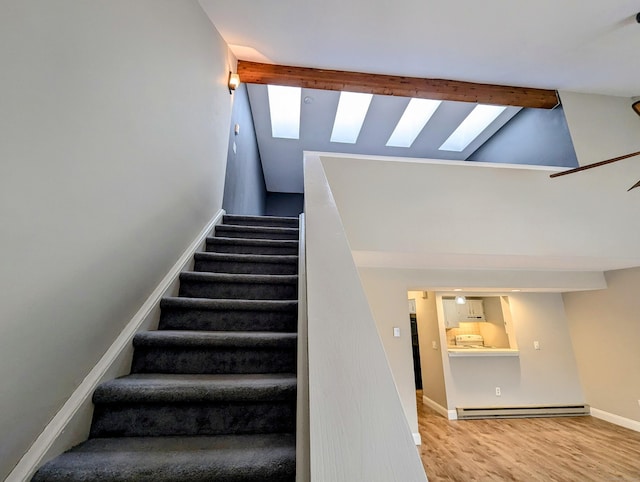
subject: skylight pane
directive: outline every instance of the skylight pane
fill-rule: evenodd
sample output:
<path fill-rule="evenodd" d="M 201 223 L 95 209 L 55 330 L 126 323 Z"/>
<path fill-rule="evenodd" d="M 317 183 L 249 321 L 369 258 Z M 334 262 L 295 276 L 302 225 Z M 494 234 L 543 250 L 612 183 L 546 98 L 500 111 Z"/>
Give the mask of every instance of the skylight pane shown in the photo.
<path fill-rule="evenodd" d="M 301 88 L 297 87 L 292 87 L 267 85 L 272 131 L 272 137 L 276 138 L 295 139 L 299 139 L 300 121 Z"/>
<path fill-rule="evenodd" d="M 441 103 L 441 101 L 426 99 L 420 99 L 412 98 L 406 108 L 403 114 L 386 144 L 386 146 L 393 147 L 410 147 Z"/>
<path fill-rule="evenodd" d="M 477 105 L 473 110 L 444 143 L 439 149 L 440 150 L 461 152 L 487 128 L 506 108 L 505 106 Z"/>
<path fill-rule="evenodd" d="M 372 94 L 341 92 L 331 137 L 331 142 L 349 143 L 354 144 L 357 140 L 373 96 Z"/>

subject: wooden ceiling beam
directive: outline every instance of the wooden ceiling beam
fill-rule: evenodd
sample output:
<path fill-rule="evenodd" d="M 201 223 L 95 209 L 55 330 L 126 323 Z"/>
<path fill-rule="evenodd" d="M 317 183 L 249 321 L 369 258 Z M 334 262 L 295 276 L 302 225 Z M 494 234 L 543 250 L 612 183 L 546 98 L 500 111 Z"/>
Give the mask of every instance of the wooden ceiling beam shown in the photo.
<path fill-rule="evenodd" d="M 555 107 L 559 102 L 556 91 L 552 90 L 484 84 L 449 80 L 408 77 L 286 66 L 260 63 L 239 60 L 237 70 L 243 83 L 282 85 L 325 90 L 344 91 L 451 101 L 455 101 L 549 109 Z"/>

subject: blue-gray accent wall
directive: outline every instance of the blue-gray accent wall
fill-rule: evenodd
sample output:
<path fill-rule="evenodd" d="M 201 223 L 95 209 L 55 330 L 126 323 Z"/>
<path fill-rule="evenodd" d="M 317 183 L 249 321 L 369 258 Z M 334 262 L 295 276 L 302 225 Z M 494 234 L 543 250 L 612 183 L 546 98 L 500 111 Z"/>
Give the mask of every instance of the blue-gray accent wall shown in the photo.
<path fill-rule="evenodd" d="M 469 161 L 539 165 L 566 167 L 578 167 L 578 162 L 563 110 L 560 106 L 552 110 L 527 108 L 523 109 L 468 158 Z"/>
<path fill-rule="evenodd" d="M 233 107 L 230 127 L 226 175 L 225 180 L 223 203 L 222 207 L 230 214 L 247 215 L 266 215 L 267 194 L 261 160 L 255 133 L 252 114 L 246 84 L 242 84 L 234 92 Z M 239 134 L 235 135 L 234 128 L 237 123 L 239 127 Z"/>
<path fill-rule="evenodd" d="M 267 215 L 276 216 L 281 216 L 296 217 L 303 212 L 304 202 L 304 195 L 299 193 L 289 193 L 267 192 L 266 213 Z"/>

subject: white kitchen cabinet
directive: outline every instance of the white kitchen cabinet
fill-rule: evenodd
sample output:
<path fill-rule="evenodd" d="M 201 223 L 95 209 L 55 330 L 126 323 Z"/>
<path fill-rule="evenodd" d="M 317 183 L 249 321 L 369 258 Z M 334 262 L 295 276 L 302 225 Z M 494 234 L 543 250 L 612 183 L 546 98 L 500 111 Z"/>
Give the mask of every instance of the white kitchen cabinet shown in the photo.
<path fill-rule="evenodd" d="M 458 328 L 460 319 L 460 314 L 458 306 L 453 299 L 442 299 L 443 306 L 445 327 L 448 328 Z"/>
<path fill-rule="evenodd" d="M 462 311 L 465 316 L 467 321 L 485 321 L 484 311 L 483 306 L 483 299 L 467 299 L 466 304 L 462 305 L 457 305 L 463 307 Z"/>
<path fill-rule="evenodd" d="M 481 299 L 467 299 L 465 304 L 457 304 L 454 299 L 443 299 L 443 305 L 445 324 L 445 328 L 457 328 L 460 322 L 474 322 L 485 321 L 483 302 Z"/>

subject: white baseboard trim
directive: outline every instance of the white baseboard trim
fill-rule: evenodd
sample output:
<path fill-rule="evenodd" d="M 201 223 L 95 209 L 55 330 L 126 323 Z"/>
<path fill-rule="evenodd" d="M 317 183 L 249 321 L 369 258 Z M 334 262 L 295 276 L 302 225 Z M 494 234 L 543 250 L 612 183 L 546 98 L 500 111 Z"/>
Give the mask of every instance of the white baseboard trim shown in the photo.
<path fill-rule="evenodd" d="M 423 403 L 425 404 L 449 420 L 457 420 L 457 412 L 454 410 L 448 410 L 444 407 L 438 403 L 428 397 L 423 395 Z"/>
<path fill-rule="evenodd" d="M 420 446 L 421 444 L 421 435 L 418 433 L 412 433 L 414 441 L 416 446 Z"/>
<path fill-rule="evenodd" d="M 640 421 L 634 420 L 617 415 L 601 410 L 591 407 L 590 410 L 592 416 L 617 425 L 639 432 L 640 432 Z"/>
<path fill-rule="evenodd" d="M 225 211 L 221 210 L 210 220 L 197 237 L 184 252 L 109 348 L 45 428 L 8 476 L 5 482 L 23 482 L 29 480 L 53 444 L 82 405 L 92 394 L 103 377 L 124 349 L 130 346 L 133 338 L 147 317 L 158 304 L 165 293 L 178 278 L 179 274 L 191 260 L 194 254 L 204 242 L 216 224 L 221 221 Z"/>

